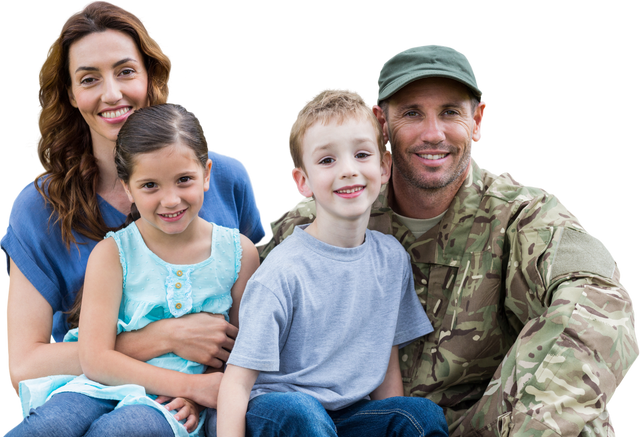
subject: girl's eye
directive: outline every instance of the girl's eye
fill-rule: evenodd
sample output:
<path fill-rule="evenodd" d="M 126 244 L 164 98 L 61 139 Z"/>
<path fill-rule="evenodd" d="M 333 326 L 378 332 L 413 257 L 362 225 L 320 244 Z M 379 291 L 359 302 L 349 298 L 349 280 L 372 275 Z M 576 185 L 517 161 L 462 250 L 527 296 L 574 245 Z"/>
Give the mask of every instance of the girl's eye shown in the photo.
<path fill-rule="evenodd" d="M 335 159 L 327 157 L 328 158 L 324 158 L 318 162 L 322 165 L 327 165 L 332 163 L 336 160 Z"/>
<path fill-rule="evenodd" d="M 189 182 L 192 178 L 188 176 L 184 176 L 178 179 L 179 184 L 180 183 L 184 183 Z"/>
<path fill-rule="evenodd" d="M 358 159 L 363 159 L 368 157 L 372 155 L 371 154 L 366 152 L 360 152 L 355 155 L 355 157 Z"/>
<path fill-rule="evenodd" d="M 148 182 L 142 185 L 144 186 L 141 186 L 145 189 L 152 189 L 156 187 L 157 186 L 156 183 L 152 182 Z"/>

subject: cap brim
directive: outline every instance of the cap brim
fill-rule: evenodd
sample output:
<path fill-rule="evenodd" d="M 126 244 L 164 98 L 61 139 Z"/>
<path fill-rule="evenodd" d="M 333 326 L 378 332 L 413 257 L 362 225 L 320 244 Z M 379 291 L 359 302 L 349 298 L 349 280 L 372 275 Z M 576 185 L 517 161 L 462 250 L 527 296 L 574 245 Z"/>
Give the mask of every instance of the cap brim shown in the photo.
<path fill-rule="evenodd" d="M 477 87 L 466 78 L 461 75 L 457 75 L 453 73 L 440 70 L 423 70 L 411 74 L 405 75 L 393 81 L 380 91 L 378 98 L 378 103 L 390 97 L 402 88 L 415 81 L 426 78 L 435 77 L 449 78 L 457 81 L 467 86 L 475 95 L 480 100 L 482 93 Z"/>

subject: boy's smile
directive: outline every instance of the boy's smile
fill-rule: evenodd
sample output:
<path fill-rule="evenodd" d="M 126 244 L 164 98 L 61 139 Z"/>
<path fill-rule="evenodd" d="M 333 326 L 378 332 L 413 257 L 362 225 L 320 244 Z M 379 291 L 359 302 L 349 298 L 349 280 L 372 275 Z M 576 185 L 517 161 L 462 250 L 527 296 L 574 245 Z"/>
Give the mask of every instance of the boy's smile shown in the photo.
<path fill-rule="evenodd" d="M 382 184 L 388 182 L 390 171 L 390 157 L 386 153 L 382 164 L 375 131 L 370 121 L 359 117 L 351 117 L 338 124 L 337 120 L 330 120 L 326 125 L 316 121 L 306 132 L 302 142 L 302 159 L 305 169 L 294 169 L 293 174 L 300 192 L 307 197 L 314 196 L 318 218 L 336 224 L 347 221 L 368 221 L 370 208 L 378 195 Z"/>

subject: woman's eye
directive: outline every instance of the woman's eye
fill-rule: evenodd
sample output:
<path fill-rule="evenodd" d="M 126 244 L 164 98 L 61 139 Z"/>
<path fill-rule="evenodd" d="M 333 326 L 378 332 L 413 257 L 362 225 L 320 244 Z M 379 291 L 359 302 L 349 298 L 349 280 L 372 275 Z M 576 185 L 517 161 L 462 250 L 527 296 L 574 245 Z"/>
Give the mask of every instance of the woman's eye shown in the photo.
<path fill-rule="evenodd" d="M 123 75 L 131 75 L 136 72 L 134 70 L 130 68 L 125 68 L 127 69 L 122 70 L 120 74 Z"/>
<path fill-rule="evenodd" d="M 326 157 L 328 158 L 323 158 L 323 159 L 319 161 L 319 164 L 326 165 L 333 163 L 335 160 L 332 158 L 330 158 Z"/>
<path fill-rule="evenodd" d="M 92 84 L 97 79 L 93 78 L 90 78 L 90 77 L 88 78 L 83 78 L 80 82 L 80 84 L 88 85 Z"/>

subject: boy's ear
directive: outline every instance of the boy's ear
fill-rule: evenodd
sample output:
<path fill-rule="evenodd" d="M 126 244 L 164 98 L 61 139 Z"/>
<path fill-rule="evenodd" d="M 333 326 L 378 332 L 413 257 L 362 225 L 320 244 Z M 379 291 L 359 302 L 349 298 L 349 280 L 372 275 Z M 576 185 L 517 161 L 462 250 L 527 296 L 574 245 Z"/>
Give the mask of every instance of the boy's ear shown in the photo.
<path fill-rule="evenodd" d="M 128 185 L 122 180 L 120 180 L 123 186 L 128 198 L 131 203 L 135 203 L 133 198 L 130 192 Z"/>
<path fill-rule="evenodd" d="M 297 168 L 293 168 L 292 175 L 299 191 L 303 196 L 308 197 L 312 197 L 313 193 L 310 186 L 309 187 L 308 179 L 303 169 Z"/>
<path fill-rule="evenodd" d="M 386 151 L 382 157 L 381 166 L 381 183 L 384 184 L 388 182 L 390 178 L 391 174 L 392 160 L 390 151 Z"/>
<path fill-rule="evenodd" d="M 204 174 L 204 190 L 205 192 L 209 190 L 210 184 L 210 180 L 212 165 L 212 161 L 213 160 L 209 159 L 208 160 L 205 167 Z"/>

